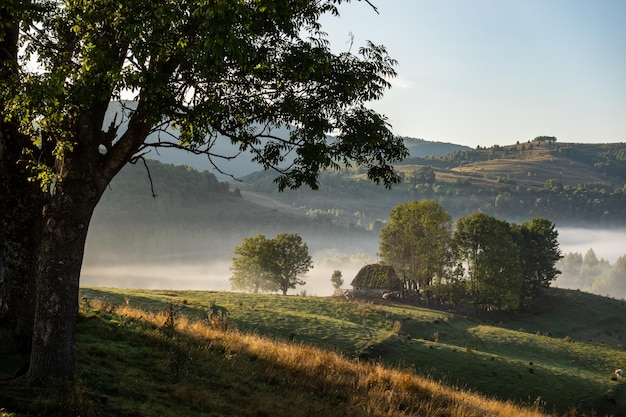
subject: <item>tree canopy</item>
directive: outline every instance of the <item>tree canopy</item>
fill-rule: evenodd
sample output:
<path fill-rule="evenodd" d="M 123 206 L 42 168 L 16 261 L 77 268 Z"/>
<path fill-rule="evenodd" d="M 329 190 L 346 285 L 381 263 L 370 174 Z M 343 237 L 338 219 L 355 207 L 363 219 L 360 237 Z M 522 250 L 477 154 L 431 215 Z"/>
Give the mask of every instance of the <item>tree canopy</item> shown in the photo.
<path fill-rule="evenodd" d="M 313 267 L 312 259 L 308 252 L 308 248 L 299 235 L 294 233 L 282 233 L 270 240 L 261 235 L 244 239 L 243 243 L 235 248 L 235 255 L 231 269 L 234 273 L 230 279 L 233 288 L 256 293 L 260 290 L 270 292 L 280 290 L 285 296 L 287 291 L 305 283 L 300 277 Z"/>
<path fill-rule="evenodd" d="M 400 204 L 391 211 L 389 223 L 381 231 L 380 256 L 383 263 L 391 265 L 402 279 L 409 290 L 416 290 L 429 286 L 435 277 L 441 277 L 449 263 L 450 258 L 451 228 L 451 217 L 439 204 L 431 200 L 423 200 Z"/>
<path fill-rule="evenodd" d="M 424 200 L 400 204 L 391 211 L 389 223 L 381 230 L 380 257 L 384 263 L 393 267 L 402 279 L 407 295 L 425 295 L 431 300 L 456 306 L 460 303 L 472 304 L 476 308 L 504 310 L 519 310 L 532 306 L 560 272 L 556 268 L 556 263 L 562 258 L 558 243 L 558 234 L 553 223 L 545 218 L 535 218 L 520 225 L 512 224 L 481 212 L 471 214 L 457 219 L 453 233 L 449 214 L 438 204 L 429 200 Z"/>
<path fill-rule="evenodd" d="M 330 280 L 335 290 L 339 290 L 343 284 L 344 282 L 342 274 L 343 273 L 339 270 L 334 270 L 331 276 Z"/>
<path fill-rule="evenodd" d="M 315 189 L 320 171 L 355 164 L 364 166 L 370 179 L 388 186 L 399 179 L 390 164 L 407 155 L 401 139 L 392 134 L 387 119 L 365 105 L 381 97 L 389 87 L 396 62 L 389 57 L 384 47 L 370 43 L 356 49 L 334 54 L 319 22 L 323 14 L 338 15 L 339 0 L 296 0 L 286 5 L 277 1 L 228 0 L 163 2 L 147 0 L 86 2 L 70 0 L 3 1 L 0 5 L 0 207 L 5 275 L 2 298 L 7 301 L 0 317 L 0 328 L 11 337 L 25 341 L 22 354 L 30 352 L 29 378 L 42 382 L 52 378 L 71 379 L 74 372 L 74 336 L 80 271 L 91 215 L 107 185 L 126 163 L 137 161 L 153 147 L 179 148 L 214 158 L 232 158 L 237 155 L 217 155 L 211 150 L 218 139 L 226 137 L 242 151 L 253 151 L 255 161 L 265 168 L 276 168 L 278 189 L 308 185 Z M 111 122 L 104 123 L 112 100 L 121 108 Z M 289 138 L 279 138 L 272 133 L 277 127 L 289 127 Z M 292 163 L 283 166 L 287 154 L 295 156 Z"/>

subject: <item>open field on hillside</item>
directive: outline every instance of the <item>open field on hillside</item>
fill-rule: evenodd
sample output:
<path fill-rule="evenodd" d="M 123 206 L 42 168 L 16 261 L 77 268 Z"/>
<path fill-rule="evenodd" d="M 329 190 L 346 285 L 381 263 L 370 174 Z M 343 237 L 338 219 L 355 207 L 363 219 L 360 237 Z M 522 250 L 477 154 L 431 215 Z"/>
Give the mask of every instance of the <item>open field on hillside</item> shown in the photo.
<path fill-rule="evenodd" d="M 240 294 L 227 292 L 143 290 L 81 288 L 81 314 L 77 327 L 79 388 L 67 404 L 56 390 L 34 401 L 28 388 L 18 384 L 4 385 L 0 391 L 0 417 L 18 416 L 8 406 L 27 408 L 29 401 L 49 415 L 114 416 L 246 416 L 372 415 L 467 416 L 538 416 L 537 406 L 552 416 L 625 415 L 626 384 L 611 377 L 614 369 L 626 363 L 626 352 L 621 344 L 626 303 L 575 291 L 552 290 L 537 313 L 516 317 L 494 316 L 481 320 L 465 315 L 396 303 L 379 304 L 369 300 L 350 302 L 336 298 Z M 7 375 L 20 363 L 18 358 L 3 358 L 0 374 Z M 523 410 L 508 404 L 491 402 L 482 395 L 531 407 Z"/>
<path fill-rule="evenodd" d="M 552 290 L 537 313 L 517 317 L 493 316 L 481 321 L 470 316 L 400 304 L 380 304 L 369 301 L 349 302 L 337 298 L 289 297 L 220 292 L 186 291 L 151 291 L 100 289 L 85 289 L 80 292 L 89 299 L 102 299 L 112 304 L 128 304 L 145 310 L 163 311 L 170 302 L 185 316 L 202 319 L 207 317 L 207 311 L 227 313 L 229 326 L 245 331 L 282 340 L 316 345 L 348 356 L 411 370 L 451 385 L 470 389 L 502 399 L 508 399 L 521 403 L 531 403 L 538 399 L 550 410 L 555 409 L 562 412 L 575 405 L 583 409 L 594 408 L 604 413 L 626 412 L 626 388 L 622 383 L 611 379 L 613 370 L 626 364 L 626 354 L 622 339 L 626 329 L 623 318 L 626 314 L 626 303 L 575 291 Z"/>

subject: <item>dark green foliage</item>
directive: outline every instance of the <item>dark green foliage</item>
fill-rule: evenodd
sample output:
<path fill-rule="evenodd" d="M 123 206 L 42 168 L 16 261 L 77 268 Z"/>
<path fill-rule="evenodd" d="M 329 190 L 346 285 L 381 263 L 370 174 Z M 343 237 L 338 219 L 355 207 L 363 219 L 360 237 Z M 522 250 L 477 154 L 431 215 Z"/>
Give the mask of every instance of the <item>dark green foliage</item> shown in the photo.
<path fill-rule="evenodd" d="M 313 267 L 312 259 L 308 251 L 308 247 L 297 233 L 282 233 L 271 239 L 267 239 L 262 235 L 246 238 L 243 243 L 235 248 L 235 255 L 231 269 L 233 273 L 230 279 L 232 288 L 256 293 L 260 291 L 281 291 L 285 296 L 287 291 L 305 283 L 302 277 L 307 271 Z"/>
<path fill-rule="evenodd" d="M 311 210 L 343 210 L 344 215 L 336 221 L 358 223 L 354 213 L 359 212 L 362 228 L 373 228 L 377 220 L 387 218 L 389 211 L 399 203 L 412 200 L 431 199 L 442 205 L 454 219 L 479 211 L 513 222 L 523 222 L 535 217 L 549 218 L 560 226 L 623 226 L 626 218 L 626 159 L 626 144 L 534 143 L 535 149 L 529 150 L 530 144 L 522 144 L 474 150 L 462 150 L 442 155 L 419 158 L 409 157 L 396 167 L 403 177 L 403 182 L 389 191 L 379 189 L 365 182 L 357 170 L 347 170 L 337 173 L 327 173 L 320 176 L 320 193 L 314 194 L 306 190 L 272 195 L 275 199 Z M 258 173 L 245 178 L 254 184 L 254 190 L 271 193 L 271 175 Z M 432 185 L 414 182 L 414 172 L 432 166 L 436 179 Z"/>
<path fill-rule="evenodd" d="M 561 258 L 558 241 L 558 234 L 553 223 L 543 218 L 535 218 L 518 226 L 480 212 L 459 218 L 452 235 L 450 216 L 441 206 L 429 200 L 399 204 L 391 211 L 389 224 L 381 230 L 380 256 L 384 263 L 400 271 L 404 292 L 423 295 L 440 303 L 453 305 L 466 304 L 486 310 L 520 310 L 532 306 L 559 273 L 555 266 Z M 358 276 L 351 285 L 365 287 L 380 284 L 380 280 L 372 271 L 362 277 Z"/>

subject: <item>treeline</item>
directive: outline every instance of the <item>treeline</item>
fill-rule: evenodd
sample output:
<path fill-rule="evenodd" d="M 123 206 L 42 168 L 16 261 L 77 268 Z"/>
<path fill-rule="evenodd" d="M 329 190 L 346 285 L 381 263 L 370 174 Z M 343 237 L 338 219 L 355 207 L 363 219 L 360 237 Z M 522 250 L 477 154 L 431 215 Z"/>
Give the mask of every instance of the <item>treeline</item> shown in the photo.
<path fill-rule="evenodd" d="M 553 223 L 543 218 L 536 218 L 518 225 L 501 220 L 483 213 L 476 213 L 457 219 L 453 232 L 451 217 L 443 207 L 431 199 L 399 204 L 391 211 L 389 224 L 381 230 L 380 256 L 383 264 L 391 265 L 403 282 L 405 295 L 425 297 L 428 301 L 457 307 L 461 305 L 486 310 L 522 310 L 532 306 L 559 273 L 555 266 L 561 257 L 557 239 L 558 234 Z"/>
<path fill-rule="evenodd" d="M 535 156 L 537 152 L 543 152 L 557 156 L 562 156 L 574 161 L 579 162 L 591 168 L 599 174 L 605 176 L 626 179 L 626 147 L 623 143 L 605 144 L 589 144 L 559 143 L 555 141 L 541 140 L 535 140 L 508 146 L 494 145 L 490 147 L 477 147 L 477 149 L 456 151 L 447 154 L 422 157 L 408 157 L 401 163 L 405 165 L 420 165 L 431 166 L 443 169 L 450 169 L 472 163 L 497 159 L 520 160 L 526 160 Z"/>
<path fill-rule="evenodd" d="M 583 291 L 598 294 L 609 295 L 616 298 L 626 298 L 626 255 L 619 257 L 614 264 L 602 258 L 598 258 L 593 249 L 589 249 L 584 255 L 577 252 L 571 252 L 564 255 L 562 260 L 556 266 L 561 270 L 561 274 L 556 282 L 557 285 L 569 288 L 577 288 Z"/>
<path fill-rule="evenodd" d="M 574 225 L 604 226 L 623 225 L 626 218 L 626 147 L 620 144 L 596 145 L 574 144 L 559 144 L 545 141 L 533 142 L 504 147 L 495 146 L 488 149 L 467 150 L 425 158 L 407 158 L 399 168 L 402 182 L 388 191 L 367 181 L 359 168 L 321 174 L 319 191 L 304 189 L 277 193 L 272 172 L 258 172 L 245 178 L 254 191 L 271 194 L 281 202 L 309 209 L 312 215 L 329 219 L 339 224 L 349 224 L 356 227 L 377 230 L 391 208 L 402 202 L 424 199 L 434 200 L 445 208 L 455 219 L 478 211 L 511 221 L 522 221 L 535 217 L 550 218 L 561 226 Z M 574 161 L 583 163 L 595 175 L 577 184 L 565 183 L 560 177 L 561 173 L 547 160 L 534 167 L 541 173 L 530 171 L 524 173 L 525 179 L 511 177 L 505 170 L 497 175 L 480 174 L 479 168 L 475 173 L 463 174 L 449 170 L 465 164 L 494 159 L 514 159 L 537 158 L 537 154 L 532 151 L 541 146 L 550 154 L 559 153 L 567 156 L 566 166 Z"/>
<path fill-rule="evenodd" d="M 148 160 L 147 167 L 142 163 L 126 166 L 115 178 L 97 206 L 91 224 L 87 244 L 85 262 L 90 264 L 212 260 L 230 260 L 234 247 L 247 237 L 258 234 L 272 235 L 286 231 L 299 233 L 317 245 L 345 245 L 344 239 L 352 241 L 363 241 L 372 234 L 363 229 L 342 227 L 327 219 L 286 213 L 273 208 L 259 206 L 243 198 L 225 182 L 219 182 L 211 172 L 200 172 L 186 166 L 176 166 Z"/>

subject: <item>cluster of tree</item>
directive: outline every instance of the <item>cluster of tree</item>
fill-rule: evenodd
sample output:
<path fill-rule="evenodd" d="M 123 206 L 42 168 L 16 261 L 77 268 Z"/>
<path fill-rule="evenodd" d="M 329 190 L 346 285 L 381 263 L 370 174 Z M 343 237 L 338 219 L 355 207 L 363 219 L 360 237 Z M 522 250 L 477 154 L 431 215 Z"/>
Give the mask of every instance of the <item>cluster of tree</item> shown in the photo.
<path fill-rule="evenodd" d="M 561 255 L 557 240 L 558 234 L 553 223 L 543 218 L 536 218 L 518 225 L 501 220 L 483 213 L 476 213 L 458 218 L 453 232 L 451 217 L 442 206 L 430 199 L 399 204 L 391 211 L 389 224 L 382 229 L 379 255 L 383 263 L 393 266 L 403 281 L 406 293 L 423 293 L 439 302 L 455 305 L 462 303 L 487 309 L 518 310 L 531 306 L 556 277 L 559 272 L 555 266 Z"/>
<path fill-rule="evenodd" d="M 297 233 L 281 233 L 271 240 L 262 235 L 246 238 L 241 245 L 237 246 L 234 251 L 235 255 L 231 268 L 232 274 L 230 281 L 233 289 L 256 293 L 260 291 L 271 292 L 281 291 L 284 296 L 289 289 L 294 289 L 298 285 L 304 285 L 305 281 L 301 277 L 313 267 L 312 259 L 308 251 L 308 247 Z"/>
<path fill-rule="evenodd" d="M 557 138 L 553 136 L 538 136 L 533 139 L 533 142 L 540 142 L 555 143 L 557 140 Z"/>
<path fill-rule="evenodd" d="M 603 295 L 609 295 L 618 298 L 626 298 L 626 255 L 619 257 L 614 264 L 602 258 L 599 260 L 592 248 L 583 255 L 577 252 L 566 253 L 557 266 L 562 272 L 556 282 L 557 285 L 568 288 L 573 288 L 592 293 Z"/>

